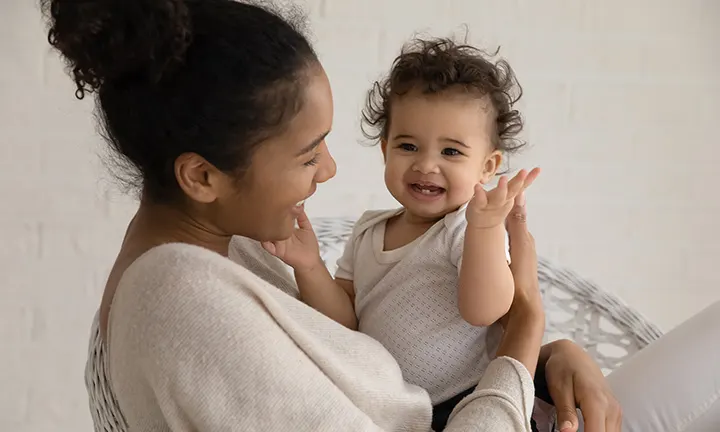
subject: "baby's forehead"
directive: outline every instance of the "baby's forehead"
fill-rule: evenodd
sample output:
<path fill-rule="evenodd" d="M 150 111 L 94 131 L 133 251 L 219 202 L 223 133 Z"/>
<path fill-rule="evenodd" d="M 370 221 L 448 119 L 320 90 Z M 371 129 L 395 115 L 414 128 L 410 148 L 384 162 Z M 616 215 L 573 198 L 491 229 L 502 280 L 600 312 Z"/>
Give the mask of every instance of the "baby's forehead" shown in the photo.
<path fill-rule="evenodd" d="M 388 107 L 388 117 L 390 121 L 396 121 L 406 123 L 419 122 L 424 123 L 436 121 L 446 123 L 451 120 L 464 121 L 481 121 L 485 124 L 489 121 L 494 121 L 497 115 L 492 102 L 489 97 L 470 94 L 461 94 L 454 93 L 426 94 L 410 94 L 399 96 L 393 99 Z"/>
<path fill-rule="evenodd" d="M 426 137 L 437 136 L 464 136 L 491 135 L 495 127 L 496 115 L 485 100 L 466 98 L 434 98 L 415 97 L 400 100 L 391 106 L 389 118 L 389 132 L 390 138 L 396 134 L 418 135 Z"/>

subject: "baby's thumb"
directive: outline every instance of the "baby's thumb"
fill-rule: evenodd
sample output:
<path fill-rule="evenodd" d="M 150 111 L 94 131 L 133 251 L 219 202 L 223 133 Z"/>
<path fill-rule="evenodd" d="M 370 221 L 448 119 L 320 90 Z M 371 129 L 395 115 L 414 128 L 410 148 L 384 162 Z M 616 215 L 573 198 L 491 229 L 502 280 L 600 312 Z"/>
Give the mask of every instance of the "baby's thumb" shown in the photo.
<path fill-rule="evenodd" d="M 476 206 L 480 208 L 484 208 L 487 204 L 488 200 L 487 193 L 484 187 L 481 183 L 477 183 L 474 188 L 474 194 L 472 200 Z"/>
<path fill-rule="evenodd" d="M 297 218 L 297 224 L 299 229 L 312 231 L 313 229 L 312 224 L 304 209 L 300 212 L 300 213 Z"/>

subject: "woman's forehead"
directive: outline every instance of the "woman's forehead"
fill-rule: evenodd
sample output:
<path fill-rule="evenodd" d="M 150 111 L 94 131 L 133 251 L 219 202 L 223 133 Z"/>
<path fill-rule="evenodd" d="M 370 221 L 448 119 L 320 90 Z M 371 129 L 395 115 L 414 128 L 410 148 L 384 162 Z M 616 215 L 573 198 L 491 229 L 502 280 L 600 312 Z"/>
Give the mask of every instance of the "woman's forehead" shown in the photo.
<path fill-rule="evenodd" d="M 303 101 L 300 109 L 296 116 L 290 121 L 289 126 L 283 135 L 290 142 L 293 152 L 301 152 L 307 147 L 322 141 L 332 127 L 333 119 L 333 99 L 329 81 L 321 67 L 308 74 L 307 84 L 303 91 Z"/>

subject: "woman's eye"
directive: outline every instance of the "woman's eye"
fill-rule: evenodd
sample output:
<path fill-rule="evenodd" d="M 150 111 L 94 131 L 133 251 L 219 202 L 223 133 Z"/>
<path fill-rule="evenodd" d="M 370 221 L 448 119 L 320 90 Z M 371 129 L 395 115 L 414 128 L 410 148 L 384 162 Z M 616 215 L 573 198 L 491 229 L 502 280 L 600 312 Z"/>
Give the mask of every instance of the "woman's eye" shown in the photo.
<path fill-rule="evenodd" d="M 304 165 L 309 167 L 312 166 L 316 165 L 318 162 L 319 154 L 316 154 L 312 159 L 304 163 Z"/>
<path fill-rule="evenodd" d="M 403 143 L 398 146 L 398 148 L 399 148 L 406 151 L 414 151 L 418 148 L 415 145 L 407 143 Z"/>
<path fill-rule="evenodd" d="M 442 154 L 448 156 L 453 156 L 462 155 L 462 153 L 456 149 L 452 148 L 445 148 L 447 149 L 443 149 Z"/>

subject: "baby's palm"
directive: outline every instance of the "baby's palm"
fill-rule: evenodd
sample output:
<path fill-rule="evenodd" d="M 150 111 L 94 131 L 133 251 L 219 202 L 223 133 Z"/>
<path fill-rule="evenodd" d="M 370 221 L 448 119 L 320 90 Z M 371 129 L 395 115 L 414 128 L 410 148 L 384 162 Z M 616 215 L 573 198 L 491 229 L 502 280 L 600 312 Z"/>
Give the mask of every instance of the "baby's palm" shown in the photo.
<path fill-rule="evenodd" d="M 528 173 L 524 170 L 519 171 L 509 182 L 505 176 L 501 177 L 496 187 L 488 193 L 479 183 L 475 188 L 475 195 L 469 203 L 466 214 L 468 226 L 475 228 L 491 228 L 504 223 L 509 213 L 513 207 L 516 196 L 530 186 L 539 174 L 540 170 L 536 168 Z"/>
<path fill-rule="evenodd" d="M 298 226 L 294 231 L 291 237 L 285 240 L 269 242 L 263 242 L 262 245 L 267 251 L 295 269 L 302 271 L 311 269 L 320 262 L 319 251 L 319 245 L 311 224 L 304 210 L 297 220 Z"/>

